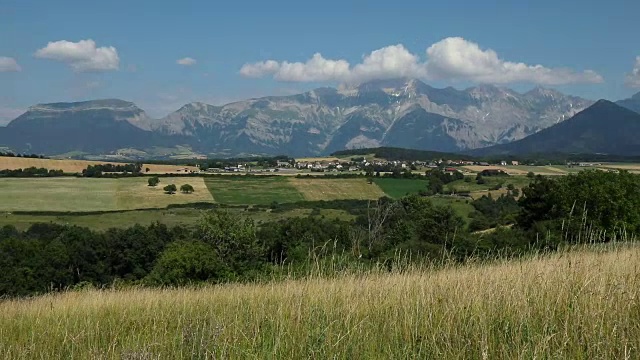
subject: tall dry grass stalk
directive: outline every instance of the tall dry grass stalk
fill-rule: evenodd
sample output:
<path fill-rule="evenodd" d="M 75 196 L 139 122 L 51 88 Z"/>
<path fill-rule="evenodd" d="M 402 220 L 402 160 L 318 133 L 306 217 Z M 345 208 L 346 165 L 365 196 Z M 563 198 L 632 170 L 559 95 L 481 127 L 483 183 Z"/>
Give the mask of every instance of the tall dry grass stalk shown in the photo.
<path fill-rule="evenodd" d="M 368 271 L 329 278 L 314 276 L 306 279 L 257 284 L 213 286 L 195 289 L 143 289 L 69 292 L 22 300 L 6 300 L 0 304 L 0 353 L 9 359 L 270 359 L 294 358 L 393 359 L 534 359 L 559 358 L 582 359 L 634 359 L 640 357 L 640 294 L 639 247 L 616 245 L 575 249 L 554 254 L 483 264 L 450 265 L 443 268 L 416 268 L 399 272 Z"/>

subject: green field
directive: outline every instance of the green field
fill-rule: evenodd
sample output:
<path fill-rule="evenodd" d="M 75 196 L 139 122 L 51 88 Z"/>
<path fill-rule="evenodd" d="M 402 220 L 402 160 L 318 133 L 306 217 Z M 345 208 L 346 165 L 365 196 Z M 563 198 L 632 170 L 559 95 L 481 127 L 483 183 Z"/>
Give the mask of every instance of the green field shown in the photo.
<path fill-rule="evenodd" d="M 218 177 L 209 177 L 205 179 L 205 183 L 216 202 L 227 204 L 270 204 L 274 202 L 281 203 L 286 203 L 303 201 L 304 197 L 289 181 L 288 177 L 281 176 L 265 177 L 261 177 L 257 176 L 253 177 L 244 176 L 240 177 L 232 176 L 226 177 L 220 176 Z"/>
<path fill-rule="evenodd" d="M 201 217 L 204 210 L 192 208 L 173 208 L 171 209 L 137 210 L 99 214 L 74 215 L 60 214 L 36 215 L 28 214 L 0 213 L 0 226 L 11 225 L 20 230 L 25 230 L 35 223 L 54 223 L 64 225 L 75 225 L 90 228 L 94 230 L 102 231 L 112 228 L 126 228 L 138 224 L 146 226 L 158 221 L 170 227 L 179 225 L 188 227 L 196 224 Z M 318 216 L 323 216 L 330 219 L 353 220 L 354 216 L 343 210 L 333 209 L 319 209 L 314 216 L 312 209 L 305 208 L 274 212 L 267 209 L 261 209 L 257 211 L 248 211 L 243 207 L 241 208 L 226 208 L 225 211 L 245 215 L 258 223 L 276 221 L 293 217 Z"/>
<path fill-rule="evenodd" d="M 400 198 L 404 196 L 409 194 L 413 194 L 426 189 L 428 183 L 426 180 L 414 179 L 405 179 L 383 178 L 374 178 L 374 183 L 380 187 L 388 196 L 395 199 Z"/>

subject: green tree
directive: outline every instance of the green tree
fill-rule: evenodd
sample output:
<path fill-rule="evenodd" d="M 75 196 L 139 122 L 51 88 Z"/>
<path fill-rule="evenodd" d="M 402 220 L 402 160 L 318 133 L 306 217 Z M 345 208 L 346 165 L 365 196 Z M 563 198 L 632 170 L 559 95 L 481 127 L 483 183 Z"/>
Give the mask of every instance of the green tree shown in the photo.
<path fill-rule="evenodd" d="M 155 176 L 148 179 L 148 186 L 150 186 L 154 187 L 158 185 L 160 181 L 158 177 L 156 176 Z"/>
<path fill-rule="evenodd" d="M 177 188 L 175 184 L 171 184 L 169 185 L 168 185 L 163 188 L 166 193 L 170 194 L 174 194 L 177 190 Z"/>
<path fill-rule="evenodd" d="M 180 187 L 180 190 L 182 193 L 189 194 L 195 191 L 192 185 L 188 184 L 185 184 Z"/>
<path fill-rule="evenodd" d="M 155 285 L 183 285 L 196 282 L 209 281 L 219 281 L 228 278 L 228 270 L 212 245 L 199 241 L 177 241 L 168 245 L 160 255 L 154 266 L 152 271 L 146 279 L 148 283 Z"/>
<path fill-rule="evenodd" d="M 521 227 L 530 228 L 537 222 L 552 220 L 559 224 L 564 222 L 565 236 L 572 233 L 576 236 L 567 239 L 573 242 L 579 234 L 581 241 L 588 240 L 592 242 L 593 238 L 587 239 L 584 236 L 586 229 L 592 235 L 599 232 L 603 234 L 602 239 L 608 239 L 615 234 L 619 234 L 623 232 L 632 233 L 637 233 L 640 229 L 640 176 L 626 172 L 612 173 L 595 170 L 591 170 L 568 175 L 551 180 L 538 176 L 528 187 L 523 189 L 523 196 L 520 200 L 522 212 L 518 222 Z"/>
<path fill-rule="evenodd" d="M 250 218 L 234 215 L 226 211 L 209 211 L 204 214 L 198 225 L 196 236 L 202 241 L 212 246 L 218 255 L 230 269 L 240 276 L 251 272 L 259 268 L 264 259 L 264 249 L 258 242 L 255 223 Z"/>

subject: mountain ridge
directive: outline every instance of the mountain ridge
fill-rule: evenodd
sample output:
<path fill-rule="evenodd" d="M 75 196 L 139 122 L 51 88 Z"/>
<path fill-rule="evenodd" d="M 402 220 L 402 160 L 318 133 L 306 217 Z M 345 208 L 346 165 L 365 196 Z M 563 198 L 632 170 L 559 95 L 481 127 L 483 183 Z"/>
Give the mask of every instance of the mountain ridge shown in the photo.
<path fill-rule="evenodd" d="M 137 128 L 167 139 L 174 138 L 202 153 L 246 153 L 273 154 L 286 152 L 295 155 L 318 155 L 344 148 L 367 146 L 401 146 L 409 142 L 419 149 L 441 151 L 464 150 L 513 141 L 565 120 L 594 102 L 548 89 L 536 88 L 523 94 L 504 87 L 482 85 L 461 90 L 450 87 L 437 89 L 419 80 L 404 78 L 372 81 L 352 87 L 318 88 L 299 94 L 287 96 L 271 96 L 249 99 L 218 106 L 197 102 L 188 103 L 164 117 L 154 120 L 131 102 L 115 99 L 108 99 L 75 103 L 38 104 L 6 126 L 11 129 L 13 122 L 28 122 L 56 115 L 61 120 L 71 117 L 78 118 L 80 113 L 101 112 L 114 121 L 125 121 Z M 21 150 L 26 144 L 16 139 L 11 142 Z"/>

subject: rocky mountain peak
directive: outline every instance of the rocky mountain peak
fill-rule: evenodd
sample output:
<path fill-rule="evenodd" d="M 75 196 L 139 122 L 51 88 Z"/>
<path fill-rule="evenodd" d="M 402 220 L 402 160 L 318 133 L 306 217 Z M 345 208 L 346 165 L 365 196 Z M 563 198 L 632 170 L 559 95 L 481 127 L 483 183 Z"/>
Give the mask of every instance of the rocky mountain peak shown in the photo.
<path fill-rule="evenodd" d="M 505 97 L 512 97 L 516 95 L 516 93 L 510 89 L 502 87 L 497 86 L 492 84 L 482 84 L 475 87 L 467 89 L 467 91 L 472 98 L 480 100 L 487 99 L 491 99 L 496 100 L 501 99 Z"/>

